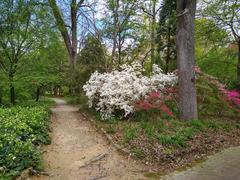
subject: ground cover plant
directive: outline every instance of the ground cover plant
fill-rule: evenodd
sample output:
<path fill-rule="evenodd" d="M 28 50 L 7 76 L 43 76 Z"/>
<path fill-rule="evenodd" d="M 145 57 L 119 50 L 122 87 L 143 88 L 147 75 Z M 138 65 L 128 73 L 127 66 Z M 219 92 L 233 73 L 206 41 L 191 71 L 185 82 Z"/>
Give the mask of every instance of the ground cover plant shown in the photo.
<path fill-rule="evenodd" d="M 38 170 L 42 168 L 42 160 L 40 151 L 39 146 L 43 144 L 49 144 L 51 141 L 49 135 L 49 128 L 50 124 L 49 117 L 50 117 L 49 106 L 53 103 L 49 102 L 45 102 L 35 103 L 27 102 L 29 103 L 22 103 L 22 105 L 9 108 L 1 108 L 0 111 L 0 168 L 1 166 L 0 174 L 0 178 L 7 179 L 11 179 L 19 175 L 21 171 L 29 167 L 31 167 Z"/>

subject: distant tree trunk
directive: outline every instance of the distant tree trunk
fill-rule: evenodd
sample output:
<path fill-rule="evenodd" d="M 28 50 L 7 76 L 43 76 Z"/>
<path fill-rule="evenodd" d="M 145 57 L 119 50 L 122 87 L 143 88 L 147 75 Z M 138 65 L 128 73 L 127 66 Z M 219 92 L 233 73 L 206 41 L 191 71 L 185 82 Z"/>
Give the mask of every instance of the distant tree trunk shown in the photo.
<path fill-rule="evenodd" d="M 40 93 L 40 88 L 38 86 L 36 93 L 36 100 L 34 101 L 38 102 L 39 101 Z"/>
<path fill-rule="evenodd" d="M 170 35 L 171 31 L 171 29 L 172 28 L 168 27 L 168 31 L 167 46 L 167 51 L 166 60 L 166 64 L 165 73 L 168 73 L 169 72 L 169 68 L 170 56 L 170 44 L 171 38 L 170 40 L 171 36 L 171 33 Z"/>
<path fill-rule="evenodd" d="M 196 91 L 195 82 L 195 74 L 194 70 L 195 62 L 195 51 L 194 28 L 194 24 L 196 8 L 196 0 L 177 0 L 177 32 L 176 36 L 177 50 L 177 60 L 179 75 L 179 94 L 180 118 L 183 120 L 193 120 L 198 118 L 197 109 Z"/>
<path fill-rule="evenodd" d="M 13 85 L 11 85 L 10 88 L 10 101 L 12 105 L 15 105 L 16 104 L 15 97 L 15 89 Z"/>
<path fill-rule="evenodd" d="M 13 84 L 13 80 L 14 76 L 11 70 L 10 69 L 9 77 L 9 81 L 10 95 L 10 103 L 13 105 L 15 105 L 16 98 L 15 95 L 15 89 Z"/>
<path fill-rule="evenodd" d="M 54 96 L 58 96 L 58 86 L 54 86 L 53 90 Z"/>
<path fill-rule="evenodd" d="M 157 12 L 156 11 L 156 0 L 152 0 L 152 15 L 151 30 L 151 64 L 152 66 L 155 62 L 155 48 L 156 44 L 155 42 L 156 38 L 155 40 L 156 36 L 156 16 Z"/>
<path fill-rule="evenodd" d="M 0 88 L 0 107 L 2 104 L 2 90 Z"/>

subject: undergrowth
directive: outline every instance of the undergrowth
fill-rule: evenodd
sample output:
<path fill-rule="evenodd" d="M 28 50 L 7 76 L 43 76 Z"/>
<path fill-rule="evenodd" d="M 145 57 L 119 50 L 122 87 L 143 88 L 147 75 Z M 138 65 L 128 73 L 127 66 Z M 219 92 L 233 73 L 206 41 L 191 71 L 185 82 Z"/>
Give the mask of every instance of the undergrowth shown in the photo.
<path fill-rule="evenodd" d="M 42 169 L 42 160 L 40 151 L 38 147 L 42 144 L 50 144 L 49 129 L 50 124 L 49 119 L 50 115 L 49 110 L 49 106 L 53 103 L 50 101 L 41 101 L 37 103 L 30 101 L 17 106 L 9 108 L 1 108 L 0 111 L 0 175 L 0 179 L 11 179 L 19 175 L 20 175 L 21 171 L 29 167 L 33 167 L 33 168 L 38 170 Z"/>

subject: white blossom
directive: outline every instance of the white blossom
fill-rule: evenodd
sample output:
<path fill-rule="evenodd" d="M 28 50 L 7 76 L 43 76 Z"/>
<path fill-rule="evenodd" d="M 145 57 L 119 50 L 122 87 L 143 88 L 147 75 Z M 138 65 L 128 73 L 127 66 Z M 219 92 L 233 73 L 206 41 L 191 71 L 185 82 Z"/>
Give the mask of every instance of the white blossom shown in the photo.
<path fill-rule="evenodd" d="M 177 81 L 177 77 L 173 74 L 163 74 L 161 69 L 157 65 L 153 65 L 153 69 L 152 76 L 148 77 L 142 75 L 143 67 L 138 63 L 133 63 L 135 64 L 127 65 L 125 64 L 121 66 L 121 71 L 115 70 L 109 73 L 102 73 L 94 72 L 83 88 L 88 98 L 89 107 L 95 107 L 97 111 L 101 113 L 102 118 L 105 119 L 112 117 L 116 110 L 123 110 L 126 116 L 134 112 L 134 102 L 144 97 L 149 93 L 153 91 L 161 90 L 167 86 L 173 86 Z"/>

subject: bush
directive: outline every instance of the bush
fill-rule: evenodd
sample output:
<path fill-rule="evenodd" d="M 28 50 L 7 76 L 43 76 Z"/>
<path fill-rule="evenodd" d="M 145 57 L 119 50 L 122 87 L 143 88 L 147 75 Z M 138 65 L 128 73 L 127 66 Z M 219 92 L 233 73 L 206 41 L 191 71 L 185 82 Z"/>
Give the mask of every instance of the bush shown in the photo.
<path fill-rule="evenodd" d="M 8 178 L 13 177 L 19 175 L 22 170 L 28 167 L 32 167 L 36 169 L 41 169 L 41 158 L 40 153 L 37 146 L 41 144 L 50 144 L 50 139 L 48 134 L 49 130 L 49 115 L 48 108 L 42 105 L 40 106 L 36 105 L 31 107 L 27 106 L 23 107 L 19 106 L 10 108 L 4 108 L 0 109 L 0 165 L 1 169 L 5 169 L 0 173 L 0 178 Z"/>
<path fill-rule="evenodd" d="M 109 73 L 105 73 L 101 74 L 97 72 L 93 73 L 90 78 L 88 82 L 83 87 L 84 91 L 85 91 L 88 98 L 90 107 L 95 107 L 99 111 L 100 111 L 103 119 L 107 119 L 113 116 L 114 113 L 123 111 L 125 117 L 132 113 L 136 110 L 134 106 L 135 102 L 136 102 L 142 99 L 148 94 L 154 91 L 160 91 L 164 89 L 168 86 L 171 86 L 175 84 L 178 78 L 173 74 L 163 74 L 161 69 L 156 65 L 153 66 L 153 71 L 151 77 L 143 76 L 142 73 L 143 69 L 140 64 L 136 63 L 131 65 L 122 65 L 120 71 L 116 70 Z"/>

